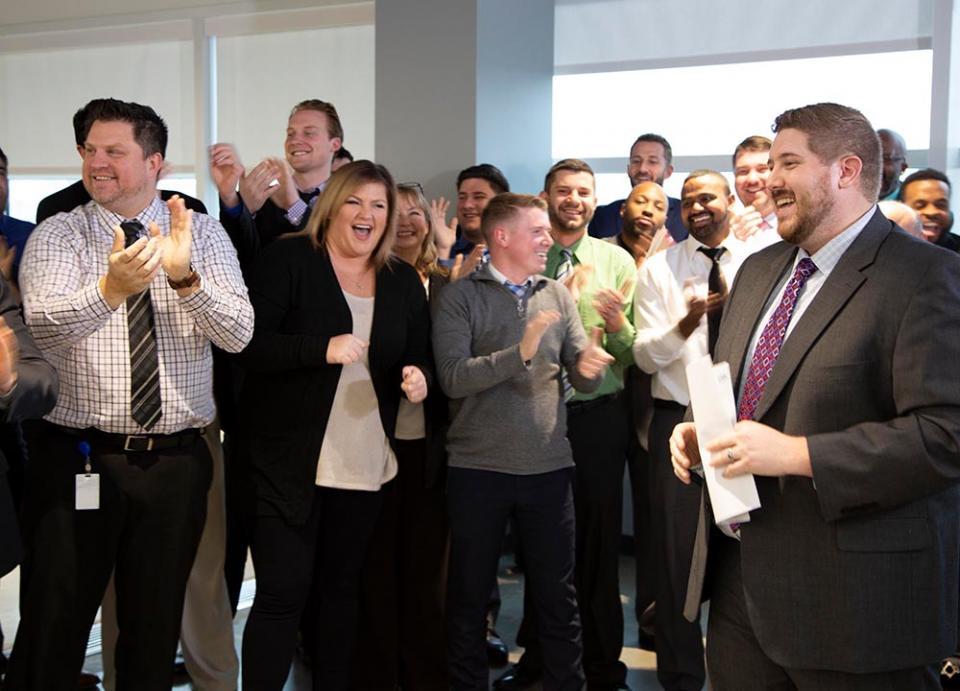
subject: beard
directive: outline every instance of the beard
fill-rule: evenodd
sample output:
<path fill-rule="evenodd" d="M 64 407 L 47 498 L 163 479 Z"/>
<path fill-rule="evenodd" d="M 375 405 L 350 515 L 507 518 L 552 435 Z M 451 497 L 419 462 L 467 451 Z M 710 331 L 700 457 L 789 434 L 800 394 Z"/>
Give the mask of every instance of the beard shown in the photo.
<path fill-rule="evenodd" d="M 589 224 L 594 214 L 593 210 L 584 206 L 583 214 L 579 218 L 573 219 L 568 219 L 563 217 L 559 214 L 559 210 L 550 205 L 548 208 L 548 214 L 551 227 L 559 231 L 571 233 L 583 231 Z"/>
<path fill-rule="evenodd" d="M 664 182 L 665 176 L 661 175 L 660 177 L 656 178 L 649 177 L 642 174 L 637 175 L 629 178 L 631 182 L 631 186 L 635 187 L 643 182 L 654 182 L 662 187 Z"/>
<path fill-rule="evenodd" d="M 800 245 L 810 237 L 831 213 L 835 204 L 829 192 L 829 175 L 820 178 L 811 192 L 800 195 L 795 195 L 795 213 L 790 219 L 782 220 L 778 217 L 777 231 L 783 240 L 794 245 Z"/>
<path fill-rule="evenodd" d="M 710 223 L 696 227 L 692 226 L 688 228 L 688 233 L 701 243 L 705 244 L 718 233 L 728 226 L 730 212 L 728 210 L 721 218 L 712 218 Z"/>

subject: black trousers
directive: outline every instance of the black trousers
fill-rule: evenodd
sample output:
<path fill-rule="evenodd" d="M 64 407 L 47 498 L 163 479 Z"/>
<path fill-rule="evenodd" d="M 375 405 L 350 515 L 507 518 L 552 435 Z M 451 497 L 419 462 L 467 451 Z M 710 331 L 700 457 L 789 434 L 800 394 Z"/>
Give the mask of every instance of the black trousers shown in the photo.
<path fill-rule="evenodd" d="M 152 452 L 124 452 L 114 445 L 100 444 L 95 436 L 90 436 L 92 471 L 100 474 L 100 509 L 79 511 L 75 510 L 75 475 L 84 469 L 78 443 L 85 438 L 44 422 L 28 438 L 30 457 L 22 515 L 26 549 L 21 618 L 4 688 L 34 690 L 74 689 L 84 660 L 88 635 L 112 571 L 115 575 L 119 635 L 115 652 L 116 690 L 170 690 L 173 680 L 171 661 L 176 653 L 186 584 L 205 521 L 207 494 L 212 477 L 212 460 L 201 434 L 187 447 Z"/>
<path fill-rule="evenodd" d="M 364 564 L 361 579 L 359 631 L 350 687 L 358 691 L 393 691 L 399 687 L 419 691 L 444 691 L 448 690 L 444 612 L 448 535 L 445 498 L 442 486 L 427 487 L 425 480 L 427 446 L 425 439 L 395 441 L 398 470 L 397 479 L 384 488 L 383 504 Z"/>
<path fill-rule="evenodd" d="M 575 581 L 581 621 L 584 653 L 583 664 L 586 677 L 591 685 L 611 685 L 625 682 L 627 669 L 620 659 L 623 643 L 623 617 L 619 584 L 619 551 L 622 528 L 623 481 L 631 434 L 628 412 L 620 396 L 613 396 L 582 406 L 568 406 L 568 436 L 576 466 L 573 489 L 576 524 L 576 560 Z M 533 586 L 524 586 L 524 616 L 518 636 L 518 643 L 526 648 L 521 663 L 529 671 L 541 670 L 541 655 L 533 615 Z"/>
<path fill-rule="evenodd" d="M 226 539 L 224 571 L 232 613 L 236 614 L 242 585 L 249 547 L 252 541 L 256 518 L 255 513 L 256 502 L 255 494 L 250 477 L 248 460 L 245 451 L 242 436 L 236 433 L 224 434 L 223 446 L 226 520 Z"/>
<path fill-rule="evenodd" d="M 674 476 L 670 459 L 669 438 L 675 426 L 684 419 L 684 407 L 657 400 L 649 432 L 654 479 L 652 510 L 653 533 L 657 567 L 655 623 L 658 680 L 666 691 L 701 691 L 705 680 L 702 634 L 699 622 L 690 623 L 682 616 L 699 514 L 700 485 L 684 485 Z"/>
<path fill-rule="evenodd" d="M 356 637 L 360 573 L 381 507 L 383 491 L 371 492 L 318 487 L 311 512 L 305 524 L 292 526 L 279 516 L 258 516 L 251 548 L 257 579 L 257 592 L 244 632 L 242 647 L 242 687 L 262 691 L 280 691 L 286 682 L 294 652 L 301 612 L 312 589 L 317 597 L 315 639 L 313 654 L 313 690 L 342 691 L 348 688 L 352 656 Z"/>
<path fill-rule="evenodd" d="M 523 549 L 526 578 L 532 588 L 544 669 L 543 691 L 581 691 L 584 683 L 580 626 L 574 583 L 575 522 L 571 484 L 572 469 L 565 469 L 537 475 L 521 476 L 478 470 L 449 468 L 447 491 L 451 538 L 447 609 L 450 686 L 453 691 L 486 691 L 488 687 L 488 668 L 485 647 L 486 612 L 492 585 L 495 580 L 503 536 L 508 520 L 512 514 Z"/>
<path fill-rule="evenodd" d="M 936 665 L 879 673 L 860 674 L 838 671 L 782 668 L 763 652 L 754 634 L 746 609 L 741 577 L 739 543 L 731 538 L 719 537 L 710 542 L 711 558 L 712 593 L 707 642 L 707 660 L 712 688 L 716 691 L 939 691 L 940 685 Z"/>

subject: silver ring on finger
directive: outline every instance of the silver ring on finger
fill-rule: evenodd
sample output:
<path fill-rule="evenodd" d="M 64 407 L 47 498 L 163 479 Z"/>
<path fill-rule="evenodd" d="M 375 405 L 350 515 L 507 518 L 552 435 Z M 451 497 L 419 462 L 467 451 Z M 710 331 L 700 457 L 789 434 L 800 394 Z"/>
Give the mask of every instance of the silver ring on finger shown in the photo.
<path fill-rule="evenodd" d="M 732 449 L 728 448 L 726 453 L 728 461 L 733 462 L 737 460 L 733 453 Z"/>

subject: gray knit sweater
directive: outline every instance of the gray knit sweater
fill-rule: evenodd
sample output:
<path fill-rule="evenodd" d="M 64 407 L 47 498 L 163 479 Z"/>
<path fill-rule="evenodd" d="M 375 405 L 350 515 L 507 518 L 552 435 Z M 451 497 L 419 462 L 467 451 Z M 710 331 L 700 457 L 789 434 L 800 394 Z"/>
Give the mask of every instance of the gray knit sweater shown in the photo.
<path fill-rule="evenodd" d="M 566 417 L 560 367 L 565 366 L 575 389 L 589 393 L 598 387 L 603 376 L 587 380 L 574 367 L 579 354 L 588 344 L 576 306 L 566 288 L 552 279 L 538 277 L 523 300 L 519 300 L 484 267 L 470 276 L 448 285 L 440 295 L 440 305 L 433 322 L 433 340 L 439 383 L 451 400 L 451 422 L 447 438 L 450 466 L 522 475 L 545 473 L 573 465 L 566 433 Z M 527 368 L 518 349 L 528 316 L 550 309 L 559 311 L 561 319 L 545 331 L 539 350 Z"/>

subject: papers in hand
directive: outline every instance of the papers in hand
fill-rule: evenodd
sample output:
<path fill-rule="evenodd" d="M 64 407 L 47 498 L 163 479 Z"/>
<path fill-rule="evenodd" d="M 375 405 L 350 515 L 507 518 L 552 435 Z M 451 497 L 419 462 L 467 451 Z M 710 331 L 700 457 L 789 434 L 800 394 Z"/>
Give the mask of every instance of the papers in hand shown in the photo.
<path fill-rule="evenodd" d="M 736 420 L 736 411 L 729 365 L 725 362 L 714 365 L 708 354 L 689 363 L 685 369 L 701 459 L 708 459 L 707 444 L 719 437 L 732 431 Z M 733 478 L 725 478 L 720 471 L 704 462 L 702 472 L 707 485 L 716 523 L 727 532 L 730 525 L 749 522 L 749 511 L 759 508 L 760 503 L 753 475 L 744 475 Z"/>

